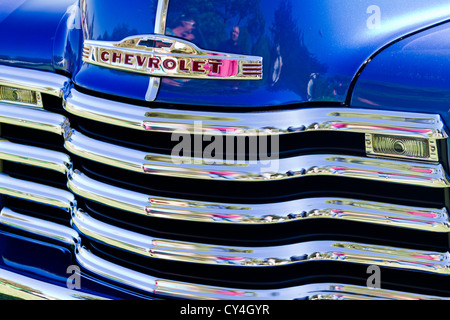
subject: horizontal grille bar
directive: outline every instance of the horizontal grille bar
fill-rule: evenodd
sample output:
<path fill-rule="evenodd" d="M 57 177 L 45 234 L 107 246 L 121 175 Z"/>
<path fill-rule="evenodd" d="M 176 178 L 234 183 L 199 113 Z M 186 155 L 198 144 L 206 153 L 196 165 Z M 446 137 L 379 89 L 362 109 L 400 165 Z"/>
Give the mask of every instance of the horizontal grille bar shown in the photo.
<path fill-rule="evenodd" d="M 114 186 L 94 180 L 75 169 L 68 181 L 68 186 L 71 191 L 84 198 L 109 206 L 146 216 L 193 221 L 224 223 L 248 224 L 289 222 L 297 220 L 325 218 L 348 220 L 369 223 L 374 223 L 440 232 L 448 232 L 450 227 L 448 214 L 445 208 L 439 209 L 417 208 L 350 199 L 334 198 L 314 198 L 274 203 L 255 204 L 217 203 L 202 202 L 184 199 L 167 198 L 143 194 Z"/>
<path fill-rule="evenodd" d="M 0 103 L 0 122 L 23 127 L 50 132 L 56 134 L 63 135 L 69 126 L 69 123 L 67 118 L 61 115 L 43 110 L 30 108 L 31 107 L 22 107 L 4 103 Z"/>
<path fill-rule="evenodd" d="M 0 194 L 2 194 L 17 198 L 40 203 L 64 209 L 69 212 L 71 212 L 75 206 L 75 199 L 73 194 L 68 191 L 36 183 L 14 178 L 4 174 L 0 174 Z"/>
<path fill-rule="evenodd" d="M 23 163 L 29 165 L 40 167 L 66 174 L 72 169 L 72 163 L 70 157 L 64 153 L 41 148 L 14 143 L 4 140 L 0 140 L 0 160 L 4 160 Z"/>
<path fill-rule="evenodd" d="M 238 247 L 216 246 L 200 243 L 184 242 L 150 237 L 107 224 L 93 218 L 79 209 L 73 216 L 72 223 L 80 233 L 105 244 L 152 258 L 209 264 L 236 266 L 272 266 L 316 260 L 322 261 L 329 260 L 388 266 L 446 274 L 450 274 L 449 253 L 415 251 L 390 247 L 353 243 L 326 241 L 314 241 L 281 246 L 261 247 Z"/>
<path fill-rule="evenodd" d="M 219 287 L 202 285 L 156 278 L 110 262 L 99 257 L 91 253 L 87 248 L 80 246 L 77 252 L 76 258 L 79 263 L 88 270 L 96 274 L 111 280 L 134 287 L 147 292 L 175 297 L 194 299 L 226 299 L 241 300 L 304 299 L 335 298 L 360 299 L 364 298 L 369 299 L 447 299 L 434 296 L 416 295 L 402 292 L 379 289 L 368 289 L 367 287 L 353 286 L 349 286 L 342 284 L 337 284 L 323 283 L 270 290 L 252 290 L 236 288 Z M 318 297 L 322 293 L 327 293 L 326 297 Z"/>
<path fill-rule="evenodd" d="M 59 97 L 62 97 L 64 90 L 69 87 L 70 81 L 67 77 L 48 72 L 39 71 L 30 69 L 26 69 L 0 65 L 0 85 L 2 85 L 24 89 L 37 91 Z"/>
<path fill-rule="evenodd" d="M 216 165 L 207 164 L 214 160 L 176 157 L 140 151 L 100 141 L 86 136 L 76 130 L 72 130 L 65 143 L 66 149 L 77 156 L 111 166 L 142 173 L 196 179 L 216 179 L 232 181 L 261 181 L 287 179 L 303 176 L 342 176 L 363 179 L 396 182 L 433 187 L 444 187 L 449 185 L 445 172 L 441 164 L 428 164 L 409 162 L 403 162 L 380 159 L 372 159 L 339 155 L 308 155 L 276 160 L 270 160 L 272 164 L 268 166 L 260 162 L 244 161 L 234 161 Z M 271 171 L 273 163 L 279 169 L 275 172 Z"/>
<path fill-rule="evenodd" d="M 64 287 L 52 284 L 48 282 L 38 280 L 0 268 L 0 293 L 10 297 L 29 300 L 107 300 L 104 297 L 87 293 L 77 291 Z"/>
<path fill-rule="evenodd" d="M 406 115 L 397 112 L 381 111 L 372 111 L 363 109 L 325 108 L 305 109 L 289 111 L 235 113 L 203 112 L 148 108 L 90 96 L 72 89 L 65 101 L 64 106 L 67 111 L 78 116 L 113 125 L 139 130 L 161 132 L 172 132 L 176 130 L 184 130 L 195 132 L 195 121 L 202 121 L 202 128 L 200 133 L 206 133 L 211 130 L 233 133 L 244 131 L 266 132 L 270 134 L 284 134 L 296 132 L 324 130 L 357 132 L 362 133 L 377 133 L 413 136 L 417 137 L 442 138 L 447 136 L 439 116 L 410 113 Z"/>

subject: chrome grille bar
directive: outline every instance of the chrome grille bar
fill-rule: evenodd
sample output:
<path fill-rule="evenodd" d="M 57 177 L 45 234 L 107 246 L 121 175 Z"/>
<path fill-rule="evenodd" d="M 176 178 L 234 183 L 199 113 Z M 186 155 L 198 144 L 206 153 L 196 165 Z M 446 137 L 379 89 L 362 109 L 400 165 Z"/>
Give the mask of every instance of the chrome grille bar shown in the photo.
<path fill-rule="evenodd" d="M 21 199 L 40 203 L 64 209 L 71 213 L 76 204 L 75 198 L 73 194 L 67 191 L 37 183 L 14 178 L 4 174 L 0 174 L 0 194 L 2 194 Z"/>
<path fill-rule="evenodd" d="M 12 125 L 50 132 L 55 134 L 64 135 L 66 128 L 69 128 L 69 123 L 67 118 L 61 115 L 43 110 L 35 109 L 28 107 L 22 107 L 4 103 L 0 103 L 0 123 L 6 123 Z"/>
<path fill-rule="evenodd" d="M 78 262 L 87 269 L 110 280 L 131 286 L 150 293 L 190 299 L 219 299 L 250 300 L 297 299 L 301 298 L 312 299 L 404 299 L 412 300 L 419 299 L 448 299 L 443 297 L 409 294 L 403 292 L 379 289 L 371 289 L 364 287 L 339 284 L 323 283 L 269 290 L 252 290 L 228 287 L 208 286 L 198 284 L 175 281 L 153 277 L 110 262 L 92 254 L 87 248 L 80 246 L 76 256 Z"/>
<path fill-rule="evenodd" d="M 65 89 L 69 87 L 70 81 L 67 77 L 48 72 L 0 65 L 0 85 L 2 85 L 35 91 L 48 94 L 59 97 L 62 97 Z"/>
<path fill-rule="evenodd" d="M 105 205 L 141 215 L 163 218 L 216 223 L 247 224 L 262 224 L 288 222 L 299 220 L 324 218 L 339 219 L 403 227 L 421 230 L 440 232 L 449 232 L 449 218 L 446 208 L 434 209 L 393 205 L 382 203 L 339 198 L 311 198 L 274 203 L 248 204 L 208 202 L 203 202 L 184 199 L 168 198 L 144 194 L 113 186 L 92 179 L 76 169 L 68 180 L 68 186 L 71 191 L 84 198 Z"/>
<path fill-rule="evenodd" d="M 176 130 L 185 130 L 192 133 L 196 132 L 195 121 L 201 121 L 203 133 L 213 130 L 233 134 L 247 131 L 250 135 L 251 129 L 255 132 L 265 132 L 269 134 L 287 134 L 296 132 L 317 131 L 343 131 L 363 133 L 378 133 L 429 138 L 446 138 L 447 134 L 444 129 L 444 125 L 439 116 L 413 113 L 402 114 L 404 113 L 385 111 L 373 111 L 364 109 L 328 108 L 301 109 L 297 110 L 238 113 L 190 111 L 150 108 L 95 97 L 84 94 L 72 89 L 64 103 L 65 109 L 74 115 L 104 123 L 138 130 L 170 133 Z"/>
<path fill-rule="evenodd" d="M 66 174 L 72 169 L 72 163 L 70 157 L 64 153 L 41 148 L 14 143 L 4 140 L 0 140 L 0 160 L 4 160 L 21 163 L 56 171 L 61 173 Z"/>
<path fill-rule="evenodd" d="M 272 160 L 278 168 L 277 172 L 273 172 L 270 167 L 254 161 L 233 161 L 229 162 L 225 160 L 223 164 L 211 165 L 212 160 L 176 157 L 160 154 L 148 153 L 104 142 L 90 138 L 77 131 L 72 130 L 65 143 L 66 149 L 75 155 L 111 166 L 141 173 L 196 179 L 216 179 L 234 181 L 260 181 L 289 179 L 301 176 L 342 176 L 362 179 L 395 182 L 433 187 L 444 187 L 450 185 L 441 164 L 428 164 L 409 162 L 401 162 L 382 159 L 370 159 L 362 157 L 335 155 L 308 155 L 276 160 Z"/>
<path fill-rule="evenodd" d="M 152 258 L 207 264 L 249 267 L 283 265 L 308 261 L 337 261 L 379 265 L 446 274 L 450 274 L 450 254 L 446 253 L 419 251 L 390 247 L 346 242 L 328 241 L 312 241 L 290 245 L 263 247 L 235 247 L 211 245 L 200 243 L 186 242 L 155 238 L 110 225 L 93 218 L 79 209 L 73 216 L 72 223 L 80 233 L 105 244 Z"/>

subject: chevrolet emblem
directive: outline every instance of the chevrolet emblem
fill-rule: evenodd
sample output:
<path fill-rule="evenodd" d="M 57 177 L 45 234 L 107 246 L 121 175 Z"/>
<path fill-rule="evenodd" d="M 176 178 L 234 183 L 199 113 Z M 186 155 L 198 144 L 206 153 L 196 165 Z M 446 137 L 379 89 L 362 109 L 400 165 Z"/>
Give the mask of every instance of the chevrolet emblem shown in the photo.
<path fill-rule="evenodd" d="M 156 35 L 130 36 L 119 42 L 98 41 L 86 40 L 84 44 L 82 60 L 88 63 L 104 67 L 154 76 L 209 79 L 262 80 L 262 57 L 226 53 L 202 50 L 195 45 L 187 41 L 167 36 Z"/>

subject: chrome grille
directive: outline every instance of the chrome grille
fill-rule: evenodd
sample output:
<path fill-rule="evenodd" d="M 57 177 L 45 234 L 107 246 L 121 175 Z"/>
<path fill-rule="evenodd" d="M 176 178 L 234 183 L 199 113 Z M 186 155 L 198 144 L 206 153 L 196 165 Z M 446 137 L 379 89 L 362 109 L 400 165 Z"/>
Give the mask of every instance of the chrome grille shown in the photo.
<path fill-rule="evenodd" d="M 255 299 L 303 298 L 318 299 L 446 298 L 448 293 L 432 288 L 417 288 L 408 293 L 401 290 L 403 283 L 393 283 L 390 289 L 368 290 L 361 281 L 351 284 L 352 272 L 374 264 L 410 276 L 438 277 L 446 281 L 449 273 L 448 242 L 449 220 L 444 196 L 449 183 L 443 164 L 437 162 L 422 162 L 371 157 L 341 153 L 302 153 L 281 158 L 277 172 L 262 171 L 258 165 L 244 161 L 221 166 L 207 163 L 201 158 L 197 164 L 175 164 L 169 154 L 133 148 L 133 141 L 108 141 L 85 129 L 91 125 L 77 126 L 83 119 L 126 130 L 169 135 L 173 129 L 192 129 L 194 120 L 201 119 L 210 127 L 234 131 L 249 129 L 282 136 L 312 134 L 326 131 L 337 135 L 343 132 L 363 136 L 368 133 L 395 134 L 438 140 L 447 137 L 438 115 L 402 114 L 340 108 L 320 108 L 246 114 L 155 109 L 99 98 L 77 91 L 65 77 L 36 71 L 2 67 L 1 84 L 38 91 L 43 95 L 44 109 L 0 102 L 0 121 L 3 126 L 52 134 L 56 139 L 44 143 L 32 134 L 19 139 L 14 130 L 0 142 L 0 155 L 4 169 L 0 177 L 0 191 L 3 196 L 0 226 L 8 232 L 60 244 L 69 248 L 75 260 L 86 273 L 116 287 L 149 297 L 161 297 Z M 398 202 L 390 192 L 399 188 L 424 192 L 416 198 L 410 200 L 406 191 Z M 296 267 L 328 265 L 335 269 L 310 268 L 312 278 L 299 276 Z M 46 105 L 46 94 L 60 99 L 61 106 Z M 60 177 L 64 184 L 48 184 L 49 172 Z M 334 189 L 319 183 L 312 191 L 308 181 L 320 181 L 336 185 Z M 364 186 L 357 194 L 347 183 Z M 373 185 L 387 188 L 371 194 Z M 225 192 L 217 186 L 232 188 L 236 192 Z M 8 270 L 4 269 L 5 277 L 13 277 Z M 198 196 L 197 186 L 206 194 Z M 429 199 L 427 193 L 433 193 L 436 197 Z"/>

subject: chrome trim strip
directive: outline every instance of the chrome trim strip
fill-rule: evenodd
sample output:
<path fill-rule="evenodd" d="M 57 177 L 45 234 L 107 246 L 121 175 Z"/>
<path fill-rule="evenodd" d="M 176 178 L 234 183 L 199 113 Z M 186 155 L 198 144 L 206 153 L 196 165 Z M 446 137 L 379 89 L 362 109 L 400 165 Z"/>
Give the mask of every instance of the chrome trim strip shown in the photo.
<path fill-rule="evenodd" d="M 59 97 L 62 97 L 65 90 L 69 86 L 70 80 L 66 77 L 53 73 L 22 68 L 0 65 L 0 85 L 13 87 L 35 91 L 52 95 Z"/>
<path fill-rule="evenodd" d="M 72 192 L 82 197 L 101 204 L 142 215 L 170 219 L 216 223 L 243 224 L 259 224 L 291 222 L 300 220 L 324 218 L 348 220 L 364 223 L 371 223 L 436 232 L 450 232 L 449 214 L 445 208 L 437 209 L 411 207 L 361 200 L 324 197 L 303 199 L 274 203 L 248 204 L 205 202 L 148 195 L 109 185 L 90 178 L 76 169 L 69 177 L 68 186 Z"/>
<path fill-rule="evenodd" d="M 157 9 L 155 21 L 154 33 L 157 34 L 165 34 L 166 25 L 168 10 L 169 0 L 158 0 L 158 4 Z"/>
<path fill-rule="evenodd" d="M 64 153 L 42 148 L 20 144 L 10 142 L 10 141 L 0 139 L 0 160 L 3 160 L 21 163 L 38 167 L 44 168 L 66 174 L 71 170 L 72 166 L 70 157 Z"/>
<path fill-rule="evenodd" d="M 73 211 L 76 205 L 75 198 L 73 194 L 67 191 L 37 183 L 23 180 L 11 177 L 5 174 L 0 174 L 0 194 L 44 204 L 64 209 L 69 212 Z"/>
<path fill-rule="evenodd" d="M 148 101 L 154 101 L 156 98 L 159 90 L 160 82 L 160 78 L 154 77 L 150 77 L 149 79 L 149 83 L 147 91 L 145 96 L 145 100 Z"/>
<path fill-rule="evenodd" d="M 344 300 L 367 299 L 400 299 L 411 300 L 422 299 L 420 300 L 449 299 L 443 297 L 420 295 L 411 293 L 381 289 L 374 289 L 363 287 L 343 284 L 321 283 L 282 288 L 280 289 L 263 289 L 257 290 L 226 287 L 211 286 L 157 278 L 110 262 L 99 257 L 90 252 L 87 248 L 80 246 L 76 253 L 76 258 L 79 264 L 93 273 L 117 283 L 130 286 L 150 293 L 188 299 L 216 299 L 239 300 L 275 300 L 300 299 L 304 298 L 313 300 L 320 299 L 333 299 Z"/>
<path fill-rule="evenodd" d="M 293 110 L 242 113 L 208 112 L 150 108 L 94 97 L 84 94 L 72 89 L 64 104 L 65 109 L 72 114 L 108 124 L 146 131 L 165 132 L 172 132 L 177 129 L 195 132 L 195 121 L 202 121 L 203 134 L 212 130 L 234 134 L 241 132 L 252 133 L 249 131 L 264 132 L 271 134 L 286 134 L 295 132 L 318 131 L 343 131 L 363 133 L 376 133 L 414 137 L 431 138 L 435 139 L 448 137 L 441 119 L 439 115 L 376 110 L 341 108 L 313 108 Z"/>
<path fill-rule="evenodd" d="M 281 159 L 270 160 L 270 166 L 254 161 L 235 161 L 214 165 L 208 164 L 208 159 L 173 157 L 161 154 L 152 154 L 104 142 L 90 138 L 73 129 L 65 142 L 66 149 L 70 152 L 84 158 L 111 166 L 142 173 L 196 179 L 243 181 L 261 181 L 287 179 L 303 176 L 340 176 L 370 180 L 397 182 L 407 184 L 434 187 L 445 187 L 449 185 L 443 166 L 439 164 L 430 164 L 381 159 L 372 159 L 363 157 L 323 154 L 307 155 Z M 269 166 L 276 167 L 278 172 L 271 171 Z"/>
<path fill-rule="evenodd" d="M 72 215 L 72 224 L 78 232 L 105 244 L 151 258 L 206 264 L 234 266 L 256 267 L 282 265 L 321 260 L 347 262 L 362 264 L 375 265 L 443 274 L 450 274 L 449 264 L 450 254 L 446 253 L 414 250 L 384 246 L 346 242 L 328 241 L 313 241 L 277 246 L 255 247 L 237 247 L 214 245 L 155 238 L 111 225 L 100 221 L 91 217 L 86 213 L 79 209 Z"/>
<path fill-rule="evenodd" d="M 158 4 L 157 9 L 155 20 L 154 33 L 163 35 L 165 33 L 167 17 L 169 0 L 158 0 Z M 156 100 L 160 85 L 161 82 L 159 77 L 149 77 L 149 83 L 145 98 L 146 101 L 152 101 Z"/>
<path fill-rule="evenodd" d="M 70 126 L 68 119 L 62 115 L 34 108 L 26 107 L 22 107 L 18 105 L 4 103 L 0 103 L 0 122 L 23 127 L 45 131 L 60 135 L 64 135 Z"/>
<path fill-rule="evenodd" d="M 3 207 L 0 212 L 0 224 L 15 228 L 24 231 L 51 239 L 73 247 L 81 241 L 79 235 L 74 229 L 55 223 L 18 213 L 6 207 Z"/>
<path fill-rule="evenodd" d="M 31 300 L 107 300 L 103 297 L 74 290 L 72 290 L 46 282 L 38 280 L 3 269 L 0 269 L 0 294 L 4 294 L 8 297 L 12 297 L 20 299 Z"/>

